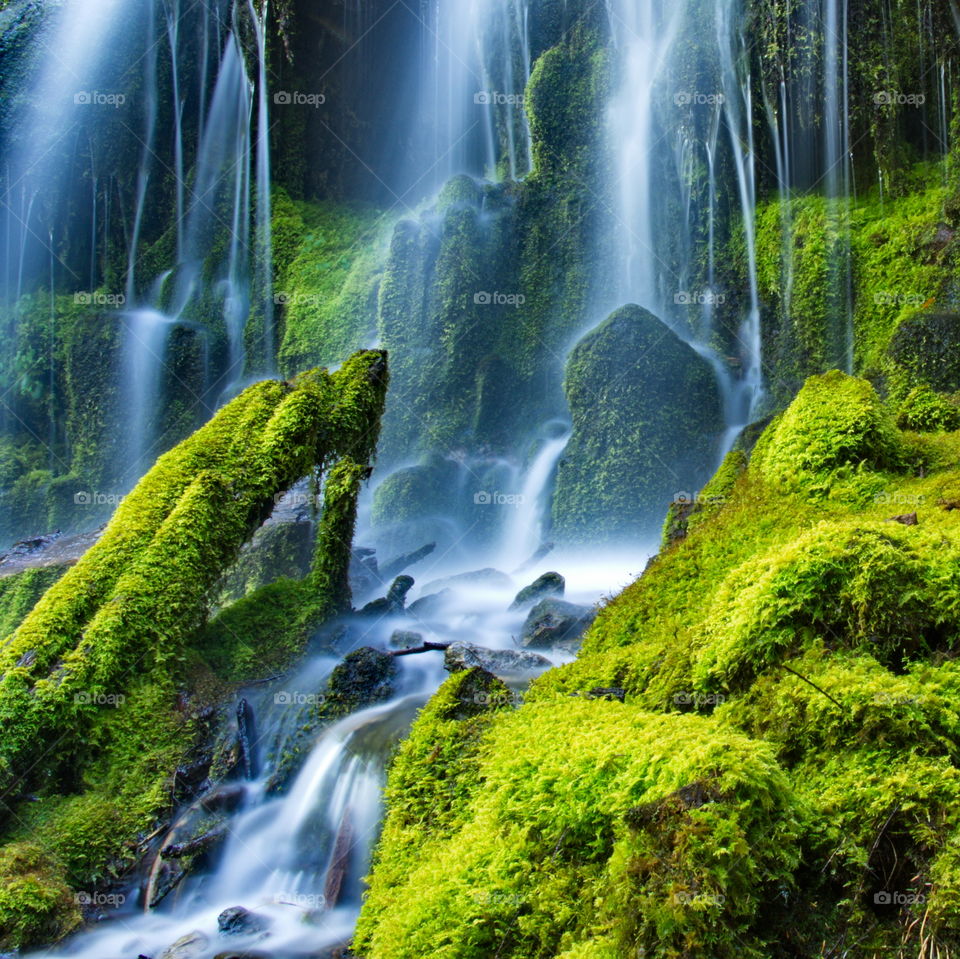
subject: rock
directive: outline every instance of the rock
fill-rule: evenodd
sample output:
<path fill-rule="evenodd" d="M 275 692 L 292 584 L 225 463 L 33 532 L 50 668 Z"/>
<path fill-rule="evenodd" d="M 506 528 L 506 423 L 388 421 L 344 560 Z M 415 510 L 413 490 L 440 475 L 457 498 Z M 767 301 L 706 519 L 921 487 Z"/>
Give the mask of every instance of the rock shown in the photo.
<path fill-rule="evenodd" d="M 535 653 L 505 649 L 491 649 L 466 642 L 454 642 L 444 653 L 444 668 L 451 673 L 478 667 L 496 675 L 510 675 L 544 670 L 551 667 L 552 663 L 545 657 Z"/>
<path fill-rule="evenodd" d="M 412 603 L 407 608 L 407 613 L 411 616 L 418 619 L 427 619 L 443 610 L 453 599 L 453 589 L 446 588 L 438 592 L 423 596 Z"/>
<path fill-rule="evenodd" d="M 625 689 L 618 687 L 596 687 L 587 692 L 587 699 L 603 699 L 615 701 L 624 702 L 626 693 Z"/>
<path fill-rule="evenodd" d="M 443 590 L 447 588 L 455 588 L 467 586 L 508 587 L 512 584 L 510 577 L 498 570 L 491 568 L 484 568 L 434 580 L 428 583 L 423 587 L 424 591 Z"/>
<path fill-rule="evenodd" d="M 913 526 L 918 525 L 918 516 L 916 512 L 897 515 L 889 518 L 888 521 L 896 522 L 908 526 Z"/>
<path fill-rule="evenodd" d="M 525 647 L 544 648 L 555 646 L 561 643 L 570 643 L 579 639 L 595 618 L 596 613 L 594 609 L 551 598 L 540 601 L 530 612 L 523 626 L 521 636 L 521 645 Z"/>
<path fill-rule="evenodd" d="M 551 595 L 563 596 L 565 589 L 565 578 L 557 572 L 545 572 L 532 583 L 520 590 L 509 607 L 510 612 L 532 604 L 542 598 Z"/>
<path fill-rule="evenodd" d="M 349 576 L 353 593 L 357 595 L 368 594 L 378 587 L 384 578 L 378 567 L 375 551 L 371 548 L 357 547 L 352 550 L 349 571 Z"/>
<path fill-rule="evenodd" d="M 579 341 L 570 354 L 565 367 L 564 386 L 574 426 L 570 440 L 559 462 L 553 504 L 553 535 L 559 543 L 658 542 L 660 537 L 664 506 L 677 489 L 698 489 L 707 481 L 715 453 L 715 443 L 724 426 L 722 400 L 712 365 L 651 313 L 633 304 L 620 309 Z M 597 397 L 603 397 L 603 417 L 597 416 Z"/>
<path fill-rule="evenodd" d="M 219 785 L 209 792 L 200 797 L 200 807 L 207 812 L 219 811 L 232 812 L 240 805 L 246 793 L 246 788 L 240 783 L 226 783 Z"/>
<path fill-rule="evenodd" d="M 182 936 L 164 951 L 158 959 L 195 959 L 203 954 L 209 945 L 209 938 L 200 931 L 193 931 Z"/>
<path fill-rule="evenodd" d="M 403 612 L 407 594 L 416 581 L 412 577 L 405 575 L 396 577 L 391 585 L 386 597 L 380 598 L 367 603 L 358 613 L 365 616 L 397 614 Z"/>
<path fill-rule="evenodd" d="M 951 393 L 960 389 L 960 313 L 937 313 L 921 310 L 900 323 L 891 339 L 887 352 L 892 361 L 909 374 L 911 382 L 928 384 L 936 392 Z"/>
<path fill-rule="evenodd" d="M 263 932 L 267 929 L 268 923 L 266 918 L 250 911 L 242 906 L 235 906 L 222 911 L 218 917 L 218 928 L 220 935 L 226 936 L 241 935 L 248 935 Z"/>
<path fill-rule="evenodd" d="M 388 644 L 391 648 L 398 649 L 404 649 L 414 647 L 423 643 L 423 635 L 418 632 L 403 630 L 394 630 L 389 639 Z"/>
<path fill-rule="evenodd" d="M 395 578 L 387 594 L 386 599 L 394 611 L 399 612 L 403 610 L 407 594 L 413 586 L 415 581 L 413 578 L 407 575 L 400 575 Z"/>
<path fill-rule="evenodd" d="M 401 573 L 433 552 L 436 547 L 436 542 L 431 542 L 413 551 L 401 555 L 385 563 L 380 572 L 383 581 L 387 581 L 392 577 Z"/>

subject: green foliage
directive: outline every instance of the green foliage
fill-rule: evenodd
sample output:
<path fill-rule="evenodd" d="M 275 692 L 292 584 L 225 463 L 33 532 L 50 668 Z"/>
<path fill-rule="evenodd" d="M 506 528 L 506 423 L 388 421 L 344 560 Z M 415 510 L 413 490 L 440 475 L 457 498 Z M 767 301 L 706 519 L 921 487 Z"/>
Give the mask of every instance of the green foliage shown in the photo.
<path fill-rule="evenodd" d="M 818 376 L 809 378 L 793 403 L 767 430 L 754 451 L 752 465 L 770 484 L 804 490 L 810 494 L 823 495 L 829 493 L 839 474 L 862 469 L 895 469 L 903 464 L 904 452 L 893 421 L 871 385 L 865 381 L 846 376 L 837 370 Z"/>
<path fill-rule="evenodd" d="M 46 590 L 62 576 L 66 568 L 62 566 L 51 566 L 30 568 L 9 576 L 0 578 L 0 636 L 6 637 L 17 628 Z"/>
<path fill-rule="evenodd" d="M 898 409 L 897 425 L 903 429 L 921 432 L 952 431 L 960 427 L 960 406 L 955 397 L 946 397 L 924 386 L 918 386 L 908 393 Z"/>

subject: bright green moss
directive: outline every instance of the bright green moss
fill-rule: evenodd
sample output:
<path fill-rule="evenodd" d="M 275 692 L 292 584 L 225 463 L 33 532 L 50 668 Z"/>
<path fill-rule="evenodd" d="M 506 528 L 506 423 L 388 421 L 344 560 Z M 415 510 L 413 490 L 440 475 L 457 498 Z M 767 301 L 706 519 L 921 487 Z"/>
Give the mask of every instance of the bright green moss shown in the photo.
<path fill-rule="evenodd" d="M 764 954 L 743 945 L 745 936 L 756 935 L 758 944 L 774 931 L 768 906 L 796 863 L 797 810 L 782 775 L 765 746 L 716 731 L 709 719 L 657 716 L 615 702 L 566 700 L 533 704 L 501 713 L 488 730 L 478 769 L 467 773 L 462 792 L 468 796 L 475 777 L 472 801 L 457 817 L 455 828 L 441 828 L 411 849 L 402 824 L 410 817 L 409 790 L 391 792 L 386 829 L 355 944 L 360 955 L 388 959 L 431 953 L 447 957 L 555 955 L 594 938 L 616 942 L 618 954 L 672 955 L 684 948 L 720 956 Z M 435 757 L 444 756 L 444 726 L 430 708 L 419 719 L 412 735 L 422 742 L 436 734 Z M 451 763 L 441 760 L 435 776 L 443 785 Z M 416 782 L 432 779 L 430 767 L 420 766 Z"/>
<path fill-rule="evenodd" d="M 923 432 L 944 431 L 952 431 L 960 427 L 960 406 L 954 397 L 949 397 L 936 393 L 928 387 L 920 386 L 910 391 L 900 405 L 897 418 L 897 425 L 903 429 Z"/>
<path fill-rule="evenodd" d="M 819 376 L 809 378 L 793 403 L 767 430 L 753 453 L 752 466 L 769 482 L 778 486 L 798 488 L 815 495 L 825 495 L 831 488 L 840 470 L 853 471 L 864 469 L 895 469 L 902 465 L 904 457 L 902 446 L 892 419 L 870 383 L 833 371 Z"/>
<path fill-rule="evenodd" d="M 67 567 L 61 566 L 52 566 L 26 569 L 16 574 L 0 578 L 0 637 L 6 637 L 17 628 L 46 590 L 62 576 Z"/>

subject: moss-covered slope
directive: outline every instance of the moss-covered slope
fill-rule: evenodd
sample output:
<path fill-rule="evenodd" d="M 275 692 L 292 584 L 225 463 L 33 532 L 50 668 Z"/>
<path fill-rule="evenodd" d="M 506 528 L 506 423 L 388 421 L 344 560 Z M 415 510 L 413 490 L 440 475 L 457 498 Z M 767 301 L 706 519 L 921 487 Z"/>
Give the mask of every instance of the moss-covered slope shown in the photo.
<path fill-rule="evenodd" d="M 701 508 L 641 578 L 602 609 L 576 662 L 545 674 L 530 688 L 524 705 L 454 722 L 443 711 L 458 698 L 461 676 L 450 680 L 421 716 L 389 774 L 388 813 L 355 948 L 366 959 L 415 956 L 428 949 L 446 957 L 810 957 L 845 951 L 848 955 L 947 955 L 957 948 L 960 890 L 955 847 L 960 835 L 960 673 L 953 659 L 960 635 L 960 433 L 902 433 L 869 384 L 835 372 L 809 380 L 791 407 L 765 430 L 748 465 L 742 452 L 730 455 Z M 590 698 L 596 687 L 623 689 L 623 703 Z"/>

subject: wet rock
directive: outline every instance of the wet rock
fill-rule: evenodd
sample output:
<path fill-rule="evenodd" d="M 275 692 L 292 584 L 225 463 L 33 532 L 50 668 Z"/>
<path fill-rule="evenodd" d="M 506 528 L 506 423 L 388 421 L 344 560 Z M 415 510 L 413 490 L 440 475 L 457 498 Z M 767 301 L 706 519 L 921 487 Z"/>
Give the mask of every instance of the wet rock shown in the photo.
<path fill-rule="evenodd" d="M 453 599 L 453 589 L 446 588 L 438 592 L 423 596 L 412 603 L 407 608 L 407 612 L 413 617 L 419 619 L 427 619 L 441 612 Z"/>
<path fill-rule="evenodd" d="M 484 568 L 434 580 L 424 586 L 424 591 L 443 590 L 447 588 L 478 587 L 502 587 L 509 588 L 512 580 L 506 574 L 493 568 Z"/>
<path fill-rule="evenodd" d="M 918 516 L 916 512 L 912 512 L 910 513 L 897 515 L 889 518 L 888 521 L 896 522 L 908 526 L 913 526 L 918 525 Z"/>
<path fill-rule="evenodd" d="M 380 572 L 383 581 L 387 581 L 392 577 L 396 576 L 424 558 L 435 550 L 436 542 L 431 542 L 417 549 L 399 556 L 385 563 Z"/>
<path fill-rule="evenodd" d="M 565 578 L 557 572 L 545 572 L 530 584 L 519 591 L 509 607 L 510 611 L 518 610 L 543 598 L 551 595 L 562 596 L 565 590 Z"/>
<path fill-rule="evenodd" d="M 394 630 L 389 639 L 389 647 L 396 649 L 404 649 L 414 647 L 423 643 L 423 634 L 418 632 L 403 630 Z"/>
<path fill-rule="evenodd" d="M 379 570 L 374 548 L 357 547 L 352 550 L 349 571 L 349 577 L 353 593 L 361 595 L 368 594 L 380 585 L 384 574 Z"/>
<path fill-rule="evenodd" d="M 209 945 L 209 938 L 200 931 L 193 931 L 182 936 L 160 954 L 159 959 L 196 959 L 204 953 Z"/>
<path fill-rule="evenodd" d="M 250 911 L 242 906 L 235 906 L 222 911 L 218 917 L 218 931 L 222 936 L 248 935 L 263 932 L 268 928 L 268 922 L 266 918 Z"/>
<path fill-rule="evenodd" d="M 624 702 L 626 693 L 625 688 L 615 687 L 596 687 L 587 692 L 587 698 L 592 699 L 602 699 L 614 701 Z"/>
<path fill-rule="evenodd" d="M 217 953 L 213 959 L 282 959 L 278 955 L 261 951 L 230 951 Z"/>
<path fill-rule="evenodd" d="M 221 823 L 213 829 L 196 838 L 184 842 L 165 845 L 159 855 L 165 859 L 183 859 L 189 857 L 204 855 L 225 838 L 227 830 L 225 823 Z"/>
<path fill-rule="evenodd" d="M 551 667 L 552 663 L 546 657 L 532 652 L 503 649 L 491 649 L 465 642 L 455 642 L 447 649 L 444 656 L 444 668 L 451 673 L 474 668 L 481 668 L 496 675 L 515 675 L 521 673 L 540 671 Z"/>
<path fill-rule="evenodd" d="M 569 644 L 580 639 L 597 614 L 594 609 L 551 598 L 540 601 L 530 612 L 523 626 L 521 634 L 521 646 L 533 648 L 546 648 L 562 644 Z"/>
<path fill-rule="evenodd" d="M 402 611 L 405 605 L 406 597 L 415 582 L 413 578 L 407 575 L 400 575 L 395 578 L 386 596 L 387 601 L 396 612 Z"/>
<path fill-rule="evenodd" d="M 516 569 L 514 571 L 514 575 L 518 575 L 524 572 L 531 567 L 538 563 L 554 549 L 555 544 L 551 542 L 547 542 L 540 545 L 533 555 Z"/>
<path fill-rule="evenodd" d="M 232 812 L 240 805 L 246 793 L 245 787 L 239 783 L 226 783 L 218 786 L 200 798 L 200 804 L 202 809 L 207 812 L 219 811 Z"/>

